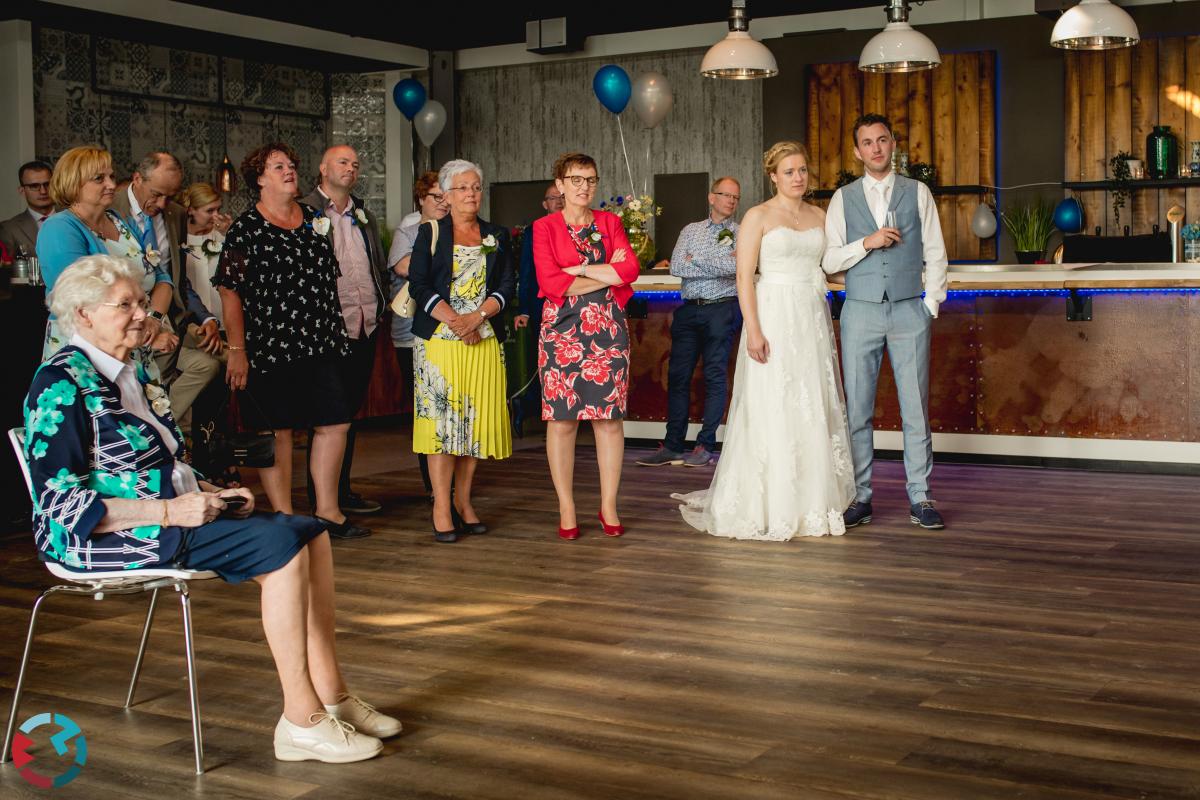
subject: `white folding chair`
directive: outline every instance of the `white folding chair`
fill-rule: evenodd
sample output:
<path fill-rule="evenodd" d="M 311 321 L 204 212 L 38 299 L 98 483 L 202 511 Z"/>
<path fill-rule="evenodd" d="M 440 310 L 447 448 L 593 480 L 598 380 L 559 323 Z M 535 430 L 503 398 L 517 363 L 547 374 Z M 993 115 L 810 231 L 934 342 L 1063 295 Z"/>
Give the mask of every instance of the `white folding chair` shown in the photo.
<path fill-rule="evenodd" d="M 203 774 L 203 744 L 194 657 L 194 649 L 188 581 L 218 578 L 216 572 L 151 568 L 144 569 L 80 572 L 69 570 L 55 562 L 44 562 L 54 578 L 70 582 L 49 587 L 34 602 L 4 741 L 3 749 L 0 753 L 0 763 L 8 762 L 38 615 L 43 602 L 52 594 L 88 596 L 100 601 L 111 595 L 126 595 L 150 592 L 150 600 L 124 708 L 132 707 L 160 588 L 172 588 L 180 594 L 188 675 L 196 774 Z M 31 496 L 33 492 L 29 468 L 24 453 L 25 432 L 22 427 L 9 430 L 9 437 L 15 451 Z"/>

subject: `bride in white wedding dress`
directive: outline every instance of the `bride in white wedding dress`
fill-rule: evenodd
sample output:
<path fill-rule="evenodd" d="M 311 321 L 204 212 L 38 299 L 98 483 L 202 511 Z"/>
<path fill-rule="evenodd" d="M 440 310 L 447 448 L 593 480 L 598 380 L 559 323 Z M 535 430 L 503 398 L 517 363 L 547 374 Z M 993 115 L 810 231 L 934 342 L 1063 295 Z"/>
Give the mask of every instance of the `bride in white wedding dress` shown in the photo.
<path fill-rule="evenodd" d="M 764 154 L 763 165 L 775 188 L 775 196 L 746 213 L 736 240 L 738 297 L 744 320 L 722 452 L 709 490 L 674 495 L 686 522 L 700 530 L 722 537 L 783 541 L 799 536 L 843 535 L 843 513 L 855 496 L 846 414 L 821 262 L 825 246 L 823 210 L 802 201 L 808 185 L 807 151 L 799 142 L 779 142 Z"/>

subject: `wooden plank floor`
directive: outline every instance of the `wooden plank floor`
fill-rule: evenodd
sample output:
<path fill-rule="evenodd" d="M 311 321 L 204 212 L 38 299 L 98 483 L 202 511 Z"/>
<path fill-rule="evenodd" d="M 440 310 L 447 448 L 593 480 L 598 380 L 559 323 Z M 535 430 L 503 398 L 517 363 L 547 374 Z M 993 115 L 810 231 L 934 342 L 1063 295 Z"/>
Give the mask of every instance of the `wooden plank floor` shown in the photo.
<path fill-rule="evenodd" d="M 135 709 L 120 708 L 143 611 L 140 601 L 52 599 L 44 615 L 22 719 L 48 709 L 80 722 L 88 738 L 89 759 L 80 777 L 55 797 L 369 798 L 859 798 L 927 800 L 931 798 L 1194 798 L 1200 796 L 1200 503 L 1194 478 L 938 465 L 933 478 L 950 530 L 924 533 L 908 524 L 900 464 L 880 463 L 874 523 L 843 537 L 782 543 L 730 542 L 690 531 L 667 494 L 705 486 L 710 470 L 635 468 L 629 455 L 622 505 L 628 536 L 609 541 L 592 521 L 574 544 L 556 541 L 553 498 L 542 451 L 533 448 L 481 468 L 478 506 L 494 532 L 450 546 L 433 543 L 416 473 L 409 467 L 362 477 L 357 488 L 387 505 L 371 539 L 336 543 L 341 656 L 352 688 L 402 719 L 406 729 L 377 760 L 349 766 L 275 762 L 270 738 L 281 704 L 258 617 L 258 588 L 204 582 L 193 591 L 208 774 L 194 778 L 177 604 L 164 597 Z M 0 700 L 5 718 L 31 601 L 47 579 L 24 535 L 12 535 L 0 549 Z M 595 463 L 580 458 L 577 477 L 582 520 L 598 502 Z M 0 769 L 0 794 L 7 798 L 45 797 L 7 765 Z M 387 464 L 396 437 L 367 436 L 363 460 Z"/>

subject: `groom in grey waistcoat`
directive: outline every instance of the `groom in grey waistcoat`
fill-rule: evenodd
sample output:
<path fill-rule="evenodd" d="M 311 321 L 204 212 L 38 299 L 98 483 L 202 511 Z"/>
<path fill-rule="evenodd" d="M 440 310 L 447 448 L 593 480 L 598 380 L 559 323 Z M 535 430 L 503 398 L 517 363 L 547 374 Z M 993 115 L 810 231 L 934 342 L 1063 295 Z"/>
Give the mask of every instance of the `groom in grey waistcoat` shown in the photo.
<path fill-rule="evenodd" d="M 872 521 L 873 420 L 878 376 L 885 347 L 893 368 L 902 418 L 905 473 L 911 523 L 927 529 L 943 529 L 945 523 L 931 500 L 929 485 L 932 462 L 932 445 L 928 411 L 931 325 L 946 294 L 947 258 L 936 206 L 927 185 L 893 173 L 890 165 L 895 142 L 889 120 L 880 114 L 867 114 L 856 120 L 852 132 L 855 154 L 864 166 L 864 177 L 836 191 L 827 210 L 824 269 L 828 274 L 845 273 L 846 299 L 840 318 L 843 372 L 857 496 L 844 515 L 847 529 Z"/>

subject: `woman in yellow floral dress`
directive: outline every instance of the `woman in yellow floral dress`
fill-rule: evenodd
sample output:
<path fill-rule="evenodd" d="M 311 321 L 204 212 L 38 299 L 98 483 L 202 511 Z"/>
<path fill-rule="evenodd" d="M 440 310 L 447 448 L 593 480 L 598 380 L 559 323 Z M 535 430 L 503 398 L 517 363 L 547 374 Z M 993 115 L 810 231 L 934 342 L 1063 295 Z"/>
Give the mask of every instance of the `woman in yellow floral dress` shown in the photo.
<path fill-rule="evenodd" d="M 449 203 L 450 215 L 421 224 L 409 264 L 410 294 L 418 306 L 414 318 L 414 452 L 427 454 L 434 495 L 433 530 L 437 542 L 452 542 L 465 533 L 481 534 L 487 530 L 470 502 L 473 477 L 479 459 L 509 457 L 512 449 L 506 398 L 506 381 L 501 345 L 507 332 L 497 318 L 514 296 L 516 280 L 507 231 L 478 217 L 483 188 L 482 169 L 470 161 L 452 160 L 439 171 L 439 184 Z"/>

